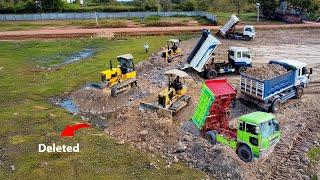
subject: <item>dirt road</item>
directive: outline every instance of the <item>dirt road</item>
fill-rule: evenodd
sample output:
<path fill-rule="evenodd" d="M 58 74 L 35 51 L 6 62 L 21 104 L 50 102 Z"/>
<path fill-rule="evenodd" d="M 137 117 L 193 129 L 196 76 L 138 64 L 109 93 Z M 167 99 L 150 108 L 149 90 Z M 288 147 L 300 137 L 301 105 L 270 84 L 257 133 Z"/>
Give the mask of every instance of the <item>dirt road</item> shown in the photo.
<path fill-rule="evenodd" d="M 150 35 L 163 34 L 174 34 L 183 32 L 187 33 L 190 32 L 198 32 L 203 29 L 210 29 L 215 32 L 220 26 L 190 26 L 188 27 L 150 27 L 128 28 L 112 28 L 90 29 L 45 29 L 41 30 L 19 31 L 12 31 L 0 32 L 0 40 L 17 40 L 35 38 L 61 38 L 84 37 L 97 36 L 108 37 L 112 37 L 116 35 L 139 35 L 146 34 Z M 255 28 L 258 29 L 281 29 L 304 28 L 302 29 L 311 28 L 320 28 L 320 23 L 314 23 L 312 24 L 308 23 L 303 24 L 292 24 L 270 25 L 256 25 Z M 243 26 L 239 24 L 238 28 L 243 28 Z"/>

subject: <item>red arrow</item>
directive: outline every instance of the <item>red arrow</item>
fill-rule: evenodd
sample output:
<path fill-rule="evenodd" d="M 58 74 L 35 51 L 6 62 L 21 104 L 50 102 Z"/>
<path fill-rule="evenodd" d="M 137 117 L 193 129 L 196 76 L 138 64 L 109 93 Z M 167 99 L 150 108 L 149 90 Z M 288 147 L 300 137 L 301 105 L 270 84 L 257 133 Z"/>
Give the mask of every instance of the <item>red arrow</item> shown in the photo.
<path fill-rule="evenodd" d="M 75 132 L 76 131 L 81 128 L 87 128 L 91 126 L 88 124 L 78 124 L 73 126 L 67 125 L 65 128 L 61 133 L 60 136 L 63 137 L 73 137 Z"/>

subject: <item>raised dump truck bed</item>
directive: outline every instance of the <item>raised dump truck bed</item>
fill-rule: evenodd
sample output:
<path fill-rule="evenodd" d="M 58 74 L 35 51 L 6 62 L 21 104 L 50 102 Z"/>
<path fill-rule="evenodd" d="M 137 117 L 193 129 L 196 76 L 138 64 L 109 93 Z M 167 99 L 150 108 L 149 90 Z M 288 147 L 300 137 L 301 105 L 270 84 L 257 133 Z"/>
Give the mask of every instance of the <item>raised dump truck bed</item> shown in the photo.
<path fill-rule="evenodd" d="M 226 79 L 216 79 L 214 80 L 206 80 L 202 87 L 202 89 L 199 101 L 196 110 L 192 119 L 198 128 L 205 132 L 214 129 L 218 131 L 218 132 L 222 132 L 222 129 L 227 130 L 228 128 L 228 118 L 225 114 L 229 112 L 230 105 L 232 101 L 236 95 L 236 90 L 230 85 Z"/>
<path fill-rule="evenodd" d="M 199 101 L 192 119 L 196 126 L 201 130 L 201 134 L 212 144 L 216 144 L 218 142 L 227 145 L 235 150 L 241 160 L 248 162 L 252 161 L 253 158 L 262 156 L 267 149 L 279 142 L 281 135 L 279 128 L 279 125 L 275 119 L 274 115 L 262 112 L 255 112 L 240 117 L 237 124 L 237 128 L 230 128 L 229 126 L 230 106 L 236 95 L 236 91 L 232 85 L 225 79 L 218 79 L 214 80 L 205 81 L 203 84 Z M 268 135 L 263 137 L 258 134 L 266 134 Z M 273 127 L 269 127 L 272 123 Z M 270 128 L 265 128 L 266 125 Z"/>
<path fill-rule="evenodd" d="M 217 48 L 220 43 L 220 42 L 218 39 L 211 35 L 210 31 L 208 30 L 204 30 L 203 29 L 202 36 L 195 47 L 190 54 L 187 59 L 187 63 L 189 67 L 191 67 L 197 71 L 198 72 L 203 72 L 204 70 L 205 65 L 208 63 L 211 58 L 212 54 L 216 48 Z"/>

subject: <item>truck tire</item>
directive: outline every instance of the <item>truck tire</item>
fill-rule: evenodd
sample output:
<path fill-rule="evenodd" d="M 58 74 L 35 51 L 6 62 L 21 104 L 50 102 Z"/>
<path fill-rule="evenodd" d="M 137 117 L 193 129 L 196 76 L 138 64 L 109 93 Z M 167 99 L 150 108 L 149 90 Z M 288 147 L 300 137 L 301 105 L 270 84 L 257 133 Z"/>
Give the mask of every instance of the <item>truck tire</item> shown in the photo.
<path fill-rule="evenodd" d="M 217 72 L 214 70 L 208 70 L 206 74 L 206 77 L 209 79 L 213 79 L 217 77 Z"/>
<path fill-rule="evenodd" d="M 298 88 L 297 86 L 296 93 L 295 99 L 296 97 L 297 99 L 302 97 L 303 93 L 303 88 L 299 86 Z"/>
<path fill-rule="evenodd" d="M 209 143 L 213 145 L 216 144 L 216 132 L 214 131 L 209 131 L 205 133 L 205 138 Z"/>
<path fill-rule="evenodd" d="M 281 101 L 278 99 L 276 99 L 272 104 L 271 108 L 271 112 L 274 113 L 276 113 L 280 111 L 281 107 Z"/>
<path fill-rule="evenodd" d="M 237 150 L 237 154 L 240 159 L 245 162 L 251 162 L 252 160 L 253 159 L 251 150 L 247 145 L 243 144 L 242 145 L 241 144 Z"/>
<path fill-rule="evenodd" d="M 244 38 L 244 40 L 249 41 L 252 39 L 247 35 L 245 35 Z"/>
<path fill-rule="evenodd" d="M 239 67 L 238 70 L 239 74 L 243 74 L 247 69 L 247 67 L 243 66 Z"/>

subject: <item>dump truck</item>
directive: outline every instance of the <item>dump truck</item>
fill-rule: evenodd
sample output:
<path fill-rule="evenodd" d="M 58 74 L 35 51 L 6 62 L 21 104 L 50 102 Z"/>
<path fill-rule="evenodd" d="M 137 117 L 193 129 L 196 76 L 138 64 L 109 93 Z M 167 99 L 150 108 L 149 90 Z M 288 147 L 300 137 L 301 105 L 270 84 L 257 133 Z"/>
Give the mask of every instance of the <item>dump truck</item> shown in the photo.
<path fill-rule="evenodd" d="M 214 80 L 207 80 L 203 83 L 200 97 L 194 113 L 191 119 L 197 128 L 201 131 L 201 135 L 212 144 L 216 144 L 218 142 L 226 145 L 234 149 L 240 159 L 245 162 L 249 162 L 256 158 L 258 158 L 268 154 L 271 149 L 279 142 L 281 135 L 279 124 L 275 118 L 275 116 L 271 114 L 263 112 L 255 112 L 241 116 L 237 123 L 237 128 L 229 128 L 230 107 L 236 95 L 236 91 L 232 85 L 225 79 L 216 79 Z"/>
<path fill-rule="evenodd" d="M 187 63 L 185 65 L 183 69 L 191 68 L 195 70 L 203 77 L 209 79 L 214 79 L 220 74 L 239 72 L 239 73 L 244 72 L 247 68 L 252 67 L 252 59 L 251 54 L 248 48 L 240 47 L 230 47 L 228 51 L 228 57 L 227 62 L 215 62 L 215 57 L 214 52 L 220 43 L 220 41 L 211 34 L 209 30 L 203 30 L 202 35 L 200 39 L 194 48 L 191 52 L 187 59 Z"/>
<path fill-rule="evenodd" d="M 242 102 L 247 103 L 252 103 L 259 106 L 266 111 L 276 113 L 281 109 L 281 105 L 291 98 L 300 98 L 303 94 L 304 88 L 306 88 L 310 81 L 310 76 L 312 73 L 312 68 L 307 69 L 307 64 L 305 63 L 294 60 L 283 59 L 281 60 L 273 60 L 268 63 L 271 64 L 276 64 L 281 66 L 285 68 L 287 72 L 278 76 L 272 78 L 266 79 L 261 80 L 254 76 L 243 73 L 240 77 L 240 84 L 241 98 Z"/>
<path fill-rule="evenodd" d="M 230 39 L 242 40 L 246 40 L 248 41 L 253 39 L 254 37 L 255 39 L 256 34 L 254 26 L 250 25 L 245 25 L 243 29 L 243 32 L 235 32 L 236 26 L 240 21 L 238 17 L 235 15 L 231 15 L 231 16 L 228 22 L 218 30 L 216 34 L 218 37 Z"/>

